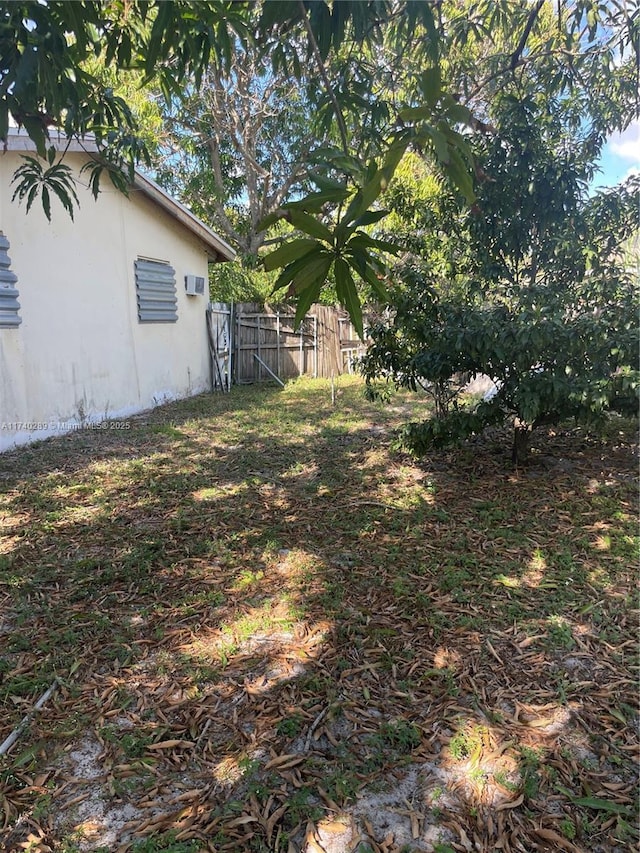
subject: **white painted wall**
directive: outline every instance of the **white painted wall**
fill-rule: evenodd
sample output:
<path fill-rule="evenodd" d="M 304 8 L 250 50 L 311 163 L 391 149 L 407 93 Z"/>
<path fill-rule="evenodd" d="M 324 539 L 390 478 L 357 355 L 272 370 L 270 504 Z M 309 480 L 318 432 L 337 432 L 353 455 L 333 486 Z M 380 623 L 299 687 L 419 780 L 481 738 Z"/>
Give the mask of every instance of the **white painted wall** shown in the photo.
<path fill-rule="evenodd" d="M 78 184 L 80 204 L 73 223 L 58 201 L 52 201 L 52 223 L 48 222 L 38 200 L 27 215 L 25 206 L 11 201 L 13 173 L 21 161 L 17 152 L 0 152 L 0 229 L 10 242 L 11 270 L 17 275 L 22 324 L 16 329 L 0 329 L 0 450 L 68 431 L 85 419 L 94 423 L 139 412 L 171 399 L 182 398 L 208 389 L 210 381 L 205 316 L 207 296 L 186 296 L 183 277 L 188 273 L 207 277 L 208 254 L 196 236 L 136 189 L 127 199 L 106 182 L 97 202 L 86 188 Z M 138 256 L 168 262 L 175 269 L 178 321 L 173 324 L 140 324 L 137 315 L 134 262 Z M 78 169 L 84 155 L 68 154 L 65 162 Z"/>

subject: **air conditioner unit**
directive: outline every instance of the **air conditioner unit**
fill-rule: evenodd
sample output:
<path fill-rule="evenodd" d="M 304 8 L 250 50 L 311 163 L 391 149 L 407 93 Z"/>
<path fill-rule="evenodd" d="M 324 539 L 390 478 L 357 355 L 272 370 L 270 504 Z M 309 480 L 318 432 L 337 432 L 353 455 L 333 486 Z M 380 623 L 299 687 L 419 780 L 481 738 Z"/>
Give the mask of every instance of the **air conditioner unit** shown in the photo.
<path fill-rule="evenodd" d="M 201 296 L 205 294 L 205 278 L 201 276 L 189 275 L 185 275 L 185 289 L 187 295 L 199 295 Z"/>

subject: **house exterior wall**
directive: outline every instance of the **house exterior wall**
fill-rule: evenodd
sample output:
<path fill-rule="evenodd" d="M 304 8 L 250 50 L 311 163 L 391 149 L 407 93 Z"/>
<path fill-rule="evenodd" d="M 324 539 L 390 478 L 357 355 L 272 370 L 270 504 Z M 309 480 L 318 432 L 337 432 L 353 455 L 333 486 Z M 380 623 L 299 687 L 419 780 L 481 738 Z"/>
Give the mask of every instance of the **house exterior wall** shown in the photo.
<path fill-rule="evenodd" d="M 210 379 L 205 317 L 206 297 L 185 295 L 184 278 L 189 273 L 207 278 L 208 255 L 197 237 L 136 189 L 127 199 L 106 181 L 97 202 L 79 182 L 77 188 L 80 204 L 73 222 L 55 198 L 52 202 L 52 222 L 48 223 L 38 199 L 27 215 L 25 205 L 11 202 L 13 173 L 22 161 L 15 152 L 0 153 L 0 229 L 9 241 L 10 268 L 18 277 L 21 324 L 18 328 L 0 328 L 0 450 L 76 429 L 78 425 L 125 417 L 161 403 L 198 393 L 209 388 Z M 134 263 L 138 257 L 168 262 L 175 271 L 178 321 L 174 323 L 143 323 L 138 322 Z M 67 154 L 66 162 L 77 170 L 84 155 Z"/>

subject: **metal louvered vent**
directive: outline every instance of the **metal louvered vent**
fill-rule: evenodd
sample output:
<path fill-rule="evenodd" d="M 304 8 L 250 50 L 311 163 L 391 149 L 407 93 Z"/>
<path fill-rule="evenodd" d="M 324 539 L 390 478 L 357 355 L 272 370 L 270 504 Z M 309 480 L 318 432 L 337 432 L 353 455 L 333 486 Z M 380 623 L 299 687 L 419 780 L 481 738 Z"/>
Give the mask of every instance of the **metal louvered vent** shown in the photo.
<path fill-rule="evenodd" d="M 17 276 L 10 269 L 10 259 L 7 253 L 10 244 L 6 237 L 0 231 L 0 328 L 16 328 L 21 324 L 22 320 L 19 315 L 20 304 L 17 299 L 18 291 L 15 287 Z"/>
<path fill-rule="evenodd" d="M 177 305 L 175 271 L 168 263 L 139 259 L 135 263 L 135 272 L 138 315 L 140 323 L 168 323 L 177 321 Z"/>

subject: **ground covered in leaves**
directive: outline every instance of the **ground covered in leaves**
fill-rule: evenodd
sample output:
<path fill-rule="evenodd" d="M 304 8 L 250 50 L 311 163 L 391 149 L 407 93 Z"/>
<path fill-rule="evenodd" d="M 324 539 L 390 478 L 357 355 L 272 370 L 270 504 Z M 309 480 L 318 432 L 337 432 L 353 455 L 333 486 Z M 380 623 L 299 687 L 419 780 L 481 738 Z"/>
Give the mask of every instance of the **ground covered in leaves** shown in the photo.
<path fill-rule="evenodd" d="M 0 760 L 0 849 L 7 851 L 173 851 L 281 851 L 285 853 L 509 851 L 627 851 L 637 846 L 637 614 L 634 593 L 637 566 L 636 439 L 630 424 L 611 422 L 604 438 L 571 428 L 536 434 L 530 467 L 520 471 L 509 467 L 509 437 L 498 433 L 416 463 L 393 449 L 393 429 L 425 402 L 398 396 L 388 407 L 364 402 L 357 380 L 342 376 L 334 406 L 327 382 L 299 381 L 285 388 L 236 388 L 228 395 L 200 397 L 132 419 L 129 431 L 86 431 L 0 456 L 0 741 L 28 719 L 19 737 Z M 38 712 L 33 706 L 52 687 Z"/>

